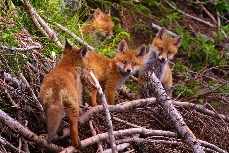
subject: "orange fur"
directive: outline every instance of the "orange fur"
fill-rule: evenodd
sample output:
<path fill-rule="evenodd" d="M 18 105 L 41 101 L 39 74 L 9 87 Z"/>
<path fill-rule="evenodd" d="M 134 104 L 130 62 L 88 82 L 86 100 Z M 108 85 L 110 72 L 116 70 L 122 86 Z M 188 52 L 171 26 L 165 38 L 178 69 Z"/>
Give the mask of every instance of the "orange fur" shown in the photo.
<path fill-rule="evenodd" d="M 88 55 L 88 67 L 93 69 L 93 72 L 98 80 L 100 84 L 103 88 L 108 104 L 113 105 L 114 105 L 114 101 L 115 95 L 116 90 L 122 86 L 129 77 L 131 75 L 135 74 L 139 69 L 144 55 L 145 55 L 146 51 L 146 47 L 147 46 L 143 45 L 139 47 L 135 50 L 129 50 L 128 46 L 125 40 L 123 40 L 119 43 L 118 47 L 117 52 L 117 56 L 111 59 L 106 58 L 95 52 L 89 52 Z M 88 85 L 86 85 L 89 90 L 89 97 L 90 103 L 92 106 L 96 106 L 98 101 L 97 99 L 96 101 L 97 90 L 92 88 Z"/>
<path fill-rule="evenodd" d="M 57 138 L 57 132 L 59 128 L 62 118 L 66 112 L 68 116 L 72 143 L 76 149 L 79 145 L 78 126 L 79 108 L 79 104 L 82 98 L 82 86 L 80 76 L 84 71 L 87 64 L 86 56 L 88 51 L 87 47 L 82 47 L 84 48 L 79 49 L 72 47 L 66 40 L 65 49 L 63 55 L 58 65 L 51 71 L 47 74 L 43 80 L 40 91 L 40 95 L 41 101 L 45 111 L 46 116 L 47 132 L 47 140 L 49 143 Z"/>
<path fill-rule="evenodd" d="M 150 51 L 146 54 L 143 60 L 143 63 L 140 70 L 138 84 L 139 85 L 138 94 L 139 98 L 144 98 L 146 94 L 147 95 L 148 95 L 145 87 L 144 86 L 145 82 L 144 75 L 153 68 L 156 75 L 162 83 L 165 89 L 167 94 L 172 98 L 171 88 L 172 86 L 172 73 L 169 64 L 168 65 L 169 62 L 177 52 L 182 40 L 182 36 L 178 36 L 174 38 L 167 38 L 167 32 L 165 28 L 163 27 L 157 34 L 150 47 Z"/>
<path fill-rule="evenodd" d="M 110 39 L 113 37 L 113 23 L 110 14 L 106 14 L 101 11 L 100 9 L 96 9 L 94 13 L 94 18 L 90 21 L 89 21 L 88 25 L 84 26 L 82 30 L 83 30 L 83 32 L 88 34 L 89 35 L 93 35 L 91 34 L 95 33 L 99 36 L 101 36 L 105 38 Z"/>

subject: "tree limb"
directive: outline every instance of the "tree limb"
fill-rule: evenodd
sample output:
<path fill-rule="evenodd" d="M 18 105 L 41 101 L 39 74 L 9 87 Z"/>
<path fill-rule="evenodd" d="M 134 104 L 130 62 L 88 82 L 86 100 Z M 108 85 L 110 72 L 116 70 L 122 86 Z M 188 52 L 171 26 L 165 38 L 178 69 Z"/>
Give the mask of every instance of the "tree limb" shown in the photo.
<path fill-rule="evenodd" d="M 186 124 L 183 119 L 183 118 L 177 110 L 174 105 L 172 101 L 166 93 L 160 81 L 156 76 L 154 72 L 150 72 L 150 71 L 145 75 L 150 78 L 151 82 L 150 81 L 149 86 L 152 90 L 154 94 L 157 98 L 157 100 L 159 103 L 168 114 L 170 118 L 173 122 L 176 128 L 179 133 L 188 143 L 192 148 L 195 153 L 202 153 L 204 152 L 203 149 L 193 133 Z"/>
<path fill-rule="evenodd" d="M 30 131 L 27 127 L 25 127 L 18 122 L 14 119 L 7 115 L 4 111 L 0 110 L 0 121 L 4 124 L 11 128 L 14 131 L 20 134 L 26 138 L 27 139 L 37 144 L 37 145 L 41 145 L 43 147 L 51 151 L 53 151 L 57 152 L 63 150 L 63 148 L 55 145 L 53 144 L 48 144 L 47 141 L 39 137 L 34 133 Z"/>

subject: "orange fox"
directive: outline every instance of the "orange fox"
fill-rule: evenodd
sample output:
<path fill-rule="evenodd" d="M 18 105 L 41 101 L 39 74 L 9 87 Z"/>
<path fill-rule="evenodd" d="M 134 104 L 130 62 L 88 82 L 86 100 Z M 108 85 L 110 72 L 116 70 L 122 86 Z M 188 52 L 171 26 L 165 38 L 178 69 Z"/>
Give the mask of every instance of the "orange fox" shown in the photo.
<path fill-rule="evenodd" d="M 155 73 L 158 78 L 162 83 L 164 88 L 165 88 L 166 93 L 172 98 L 171 88 L 172 86 L 172 75 L 170 67 L 168 63 L 173 57 L 177 52 L 182 40 L 182 36 L 177 36 L 174 38 L 167 38 L 167 33 L 166 28 L 163 27 L 156 35 L 156 36 L 151 45 L 149 51 L 145 56 L 143 60 L 141 68 L 139 72 L 138 83 L 138 97 L 141 98 L 146 98 L 148 94 L 145 87 L 146 81 L 144 78 L 144 75 L 153 68 Z"/>
<path fill-rule="evenodd" d="M 107 101 L 109 105 L 114 105 L 114 99 L 116 90 L 122 86 L 129 77 L 129 76 L 134 74 L 139 70 L 144 54 L 145 56 L 146 50 L 146 46 L 142 45 L 135 50 L 129 50 L 128 46 L 125 40 L 123 40 L 119 43 L 118 47 L 117 52 L 117 56 L 111 59 L 106 58 L 95 52 L 88 52 L 88 67 L 93 69 L 93 72 L 95 76 L 98 80 L 103 89 Z M 88 76 L 85 76 L 81 78 L 83 78 L 84 82 L 87 87 L 89 91 L 89 97 L 90 105 L 92 106 L 96 106 L 98 101 L 97 99 L 96 101 L 97 90 L 91 87 L 90 85 L 85 83 L 85 78 Z"/>
<path fill-rule="evenodd" d="M 101 36 L 105 38 L 109 39 L 113 38 L 113 23 L 109 12 L 109 14 L 104 14 L 100 9 L 96 9 L 94 13 L 94 18 L 90 21 L 89 21 L 88 25 L 84 26 L 82 30 L 84 33 L 88 33 L 90 35 L 94 33 L 95 33 L 99 36 Z"/>
<path fill-rule="evenodd" d="M 82 86 L 80 76 L 84 71 L 87 64 L 87 60 L 86 58 L 88 50 L 87 47 L 83 47 L 80 49 L 73 47 L 66 41 L 64 50 L 63 55 L 58 65 L 51 71 L 46 75 L 42 83 L 40 91 L 40 95 L 41 101 L 45 111 L 46 116 L 47 132 L 47 140 L 49 143 L 57 138 L 57 132 L 59 128 L 62 118 L 66 112 L 68 116 L 72 143 L 72 144 L 76 149 L 79 145 L 78 127 L 79 107 L 79 103 L 81 102 L 82 90 Z"/>

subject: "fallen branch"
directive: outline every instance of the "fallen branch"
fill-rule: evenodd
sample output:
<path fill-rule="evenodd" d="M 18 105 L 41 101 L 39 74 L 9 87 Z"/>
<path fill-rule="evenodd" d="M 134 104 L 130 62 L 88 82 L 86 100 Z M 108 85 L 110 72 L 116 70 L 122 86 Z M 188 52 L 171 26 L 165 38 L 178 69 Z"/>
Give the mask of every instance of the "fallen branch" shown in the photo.
<path fill-rule="evenodd" d="M 176 133 L 168 131 L 158 130 L 151 130 L 144 128 L 140 127 L 142 128 L 132 128 L 123 130 L 115 131 L 114 130 L 114 135 L 118 137 L 119 136 L 129 135 L 136 134 L 140 134 L 148 136 L 159 136 L 172 137 L 176 137 L 177 135 Z M 83 148 L 93 144 L 99 141 L 100 141 L 104 140 L 108 138 L 108 133 L 103 133 L 101 134 L 97 134 L 97 135 L 86 139 L 81 141 L 82 146 Z"/>
<path fill-rule="evenodd" d="M 93 47 L 89 45 L 84 41 L 81 39 L 68 29 L 57 23 L 52 21 L 51 19 L 45 16 L 42 16 L 42 17 L 51 23 L 55 25 L 62 30 L 66 32 L 72 37 L 77 40 L 80 44 L 85 45 L 91 50 L 93 51 L 95 49 Z"/>
<path fill-rule="evenodd" d="M 131 101 L 125 103 L 121 103 L 116 105 L 108 105 L 108 108 L 110 112 L 125 112 L 130 109 L 136 107 L 140 105 L 146 105 L 148 103 L 152 104 L 156 102 L 156 98 L 145 98 L 147 99 L 142 99 Z M 100 112 L 104 110 L 103 106 L 102 105 L 98 105 L 93 107 L 92 107 L 86 112 L 79 117 L 79 124 L 83 124 L 89 120 L 92 116 L 98 112 Z"/>
<path fill-rule="evenodd" d="M 41 33 L 44 37 L 49 37 L 49 36 L 46 31 L 45 31 L 41 25 L 38 21 L 36 17 L 34 12 L 35 10 L 34 9 L 30 4 L 28 0 L 23 0 L 26 7 L 28 13 L 34 25 Z"/>
<path fill-rule="evenodd" d="M 106 99 L 105 94 L 104 95 L 101 87 L 98 81 L 92 71 L 92 69 L 88 70 L 90 71 L 89 73 L 93 80 L 94 80 L 96 88 L 97 88 L 100 95 L 103 106 L 104 108 L 105 106 L 105 114 L 108 127 L 108 131 L 110 143 L 112 149 L 112 153 L 118 153 L 116 144 L 114 135 L 113 130 L 113 126 L 111 118 L 109 109 L 107 103 Z"/>
<path fill-rule="evenodd" d="M 182 14 L 184 14 L 186 16 L 196 20 L 207 25 L 211 26 L 212 27 L 216 27 L 214 25 L 208 22 L 193 16 L 186 13 L 178 9 L 170 3 L 168 2 L 166 2 L 170 7 L 176 10 Z"/>
<path fill-rule="evenodd" d="M 15 51 L 27 51 L 35 49 L 41 49 L 41 45 L 38 43 L 36 43 L 36 46 L 29 46 L 25 48 L 10 48 L 1 44 L 0 45 L 0 49 L 4 49 L 13 51 L 17 50 Z"/>
<path fill-rule="evenodd" d="M 29 90 L 32 96 L 35 101 L 36 105 L 39 110 L 43 111 L 43 108 L 41 104 L 38 99 L 34 93 L 32 88 L 30 86 L 28 82 L 22 73 L 20 73 L 20 76 L 22 80 L 26 86 Z"/>
<path fill-rule="evenodd" d="M 215 24 L 217 24 L 217 22 L 215 18 L 213 16 L 203 5 L 204 4 L 201 4 L 199 0 L 196 0 L 196 1 L 202 10 L 204 10 L 206 14 L 210 17 Z"/>
<path fill-rule="evenodd" d="M 55 42 L 56 42 L 59 47 L 63 48 L 63 46 L 58 39 L 55 32 L 48 26 L 36 11 L 31 5 L 29 1 L 30 0 L 24 0 L 24 3 L 26 6 L 28 13 L 33 21 L 34 24 L 35 22 L 35 25 L 42 33 L 45 36 L 49 38 Z M 45 29 L 45 33 L 43 29 L 43 28 Z M 38 26 L 37 23 L 37 22 L 39 22 Z M 41 28 L 42 25 L 44 27 L 42 28 Z"/>
<path fill-rule="evenodd" d="M 193 133 L 186 124 L 183 119 L 183 118 L 177 110 L 174 105 L 172 101 L 166 93 L 160 81 L 156 76 L 154 72 L 150 72 L 150 71 L 146 74 L 147 76 L 145 77 L 149 77 L 151 81 L 149 84 L 150 88 L 152 89 L 153 93 L 157 98 L 157 100 L 159 103 L 168 114 L 170 118 L 173 122 L 176 128 L 179 133 L 188 143 L 192 148 L 195 153 L 202 153 L 204 152 L 203 149 Z"/>
<path fill-rule="evenodd" d="M 152 27 L 157 30 L 160 31 L 162 27 L 159 26 L 153 23 L 152 22 Z M 167 33 L 172 36 L 175 37 L 178 35 L 174 33 L 168 30 L 167 29 Z"/>
<path fill-rule="evenodd" d="M 93 126 L 92 120 L 89 121 L 89 125 L 92 135 L 92 136 L 96 136 L 96 131 L 94 127 Z M 95 152 L 102 153 L 103 152 L 103 148 L 100 142 L 97 143 L 98 146 L 98 150 Z"/>
<path fill-rule="evenodd" d="M 19 149 L 14 146 L 4 138 L 0 135 L 0 144 L 3 144 L 1 145 L 6 146 L 12 149 L 17 152 L 24 153 L 25 153 L 25 152 L 21 150 L 19 152 Z"/>
<path fill-rule="evenodd" d="M 1 79 L 0 80 L 0 87 L 2 91 L 3 89 L 3 91 L 6 95 L 7 98 L 13 106 L 14 107 L 19 107 L 18 104 L 15 103 L 13 99 L 12 99 L 10 94 L 8 92 L 5 86 L 5 82 Z"/>
<path fill-rule="evenodd" d="M 63 148 L 53 144 L 48 144 L 47 141 L 39 137 L 34 133 L 30 131 L 27 127 L 25 127 L 18 122 L 14 119 L 7 115 L 4 111 L 0 110 L 0 121 L 4 124 L 6 125 L 14 131 L 25 137 L 27 139 L 51 151 L 58 152 L 62 150 L 63 150 Z"/>
<path fill-rule="evenodd" d="M 178 106 L 181 106 L 185 108 L 193 108 L 198 111 L 202 113 L 206 114 L 210 116 L 216 117 L 224 120 L 228 122 L 229 122 L 229 117 L 225 116 L 226 115 L 219 114 L 213 111 L 207 109 L 207 107 L 206 109 L 204 105 L 200 105 L 188 102 L 181 102 L 175 101 L 172 103 Z"/>

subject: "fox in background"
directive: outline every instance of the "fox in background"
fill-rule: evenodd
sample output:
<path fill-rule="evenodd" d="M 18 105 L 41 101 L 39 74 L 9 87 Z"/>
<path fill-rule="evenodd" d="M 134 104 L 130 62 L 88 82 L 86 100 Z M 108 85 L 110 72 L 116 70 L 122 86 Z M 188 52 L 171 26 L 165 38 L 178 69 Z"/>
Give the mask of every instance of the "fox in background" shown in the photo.
<path fill-rule="evenodd" d="M 103 56 L 95 52 L 91 51 L 88 52 L 88 68 L 92 68 L 95 76 L 98 80 L 100 84 L 103 89 L 107 101 L 109 105 L 114 105 L 114 101 L 115 95 L 116 90 L 122 86 L 129 77 L 131 75 L 135 74 L 140 68 L 140 66 L 142 62 L 143 56 L 145 55 L 146 51 L 146 46 L 142 45 L 135 50 L 130 50 L 125 40 L 122 40 L 119 44 L 117 49 L 117 53 L 115 57 L 111 59 L 103 57 Z M 90 84 L 91 83 L 87 83 L 87 78 L 91 78 L 86 74 L 88 73 L 86 73 L 82 75 L 83 82 L 89 91 L 89 97 L 90 105 L 92 106 L 96 106 L 98 101 L 97 97 L 96 99 L 97 93 L 97 89 L 93 88 Z"/>
<path fill-rule="evenodd" d="M 111 17 L 110 13 L 107 14 L 103 13 L 99 8 L 97 9 L 96 9 L 93 15 L 94 15 L 94 18 L 87 23 L 82 29 L 83 32 L 89 35 L 96 34 L 96 35 L 98 39 L 100 35 L 101 36 L 104 38 L 109 39 L 113 38 L 113 28 L 114 26 Z"/>
<path fill-rule="evenodd" d="M 79 105 L 82 99 L 82 85 L 80 77 L 83 72 L 84 72 L 87 65 L 87 60 L 86 58 L 88 51 L 87 47 L 83 47 L 80 49 L 73 47 L 66 41 L 64 51 L 60 61 L 56 67 L 45 76 L 41 85 L 40 94 L 41 101 L 45 111 L 47 128 L 47 139 L 48 143 L 52 142 L 58 138 L 57 132 L 61 123 L 61 121 L 66 112 L 69 120 L 69 124 L 72 144 L 75 148 L 80 147 L 80 142 L 78 132 Z"/>
<path fill-rule="evenodd" d="M 171 69 L 169 65 L 169 61 L 173 58 L 177 51 L 182 41 L 182 36 L 177 36 L 174 38 L 168 38 L 167 36 L 167 32 L 166 28 L 163 27 L 156 35 L 150 47 L 149 51 L 144 57 L 141 68 L 140 68 L 138 80 L 138 98 L 147 98 L 149 94 L 147 91 L 146 87 L 147 82 L 145 78 L 145 74 L 148 72 L 153 68 L 156 75 L 161 82 L 167 94 L 172 98 L 172 95 L 171 88 L 173 84 L 172 81 L 172 74 Z"/>

